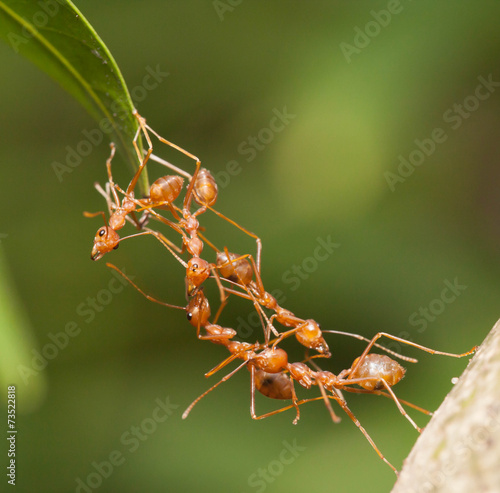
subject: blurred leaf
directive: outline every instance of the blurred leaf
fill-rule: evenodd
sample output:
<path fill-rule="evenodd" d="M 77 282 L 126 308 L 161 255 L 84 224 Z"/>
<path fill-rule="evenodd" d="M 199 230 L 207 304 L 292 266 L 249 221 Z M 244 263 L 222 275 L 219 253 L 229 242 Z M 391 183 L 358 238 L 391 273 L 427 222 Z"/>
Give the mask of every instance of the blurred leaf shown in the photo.
<path fill-rule="evenodd" d="M 32 410 L 41 402 L 46 390 L 46 380 L 44 372 L 39 372 L 32 368 L 31 362 L 33 355 L 30 349 L 37 346 L 31 334 L 28 322 L 23 315 L 24 311 L 15 295 L 11 280 L 8 274 L 3 256 L 3 250 L 0 248 L 0 378 L 1 388 L 5 390 L 8 385 L 15 385 L 17 394 L 23 403 L 22 411 Z M 6 398 L 6 393 L 2 392 L 2 399 Z"/>
<path fill-rule="evenodd" d="M 23 55 L 53 78 L 82 104 L 98 123 L 101 130 L 106 133 L 113 132 L 118 146 L 134 169 L 138 167 L 138 161 L 132 142 L 137 129 L 137 123 L 132 113 L 134 107 L 127 87 L 116 63 L 106 46 L 86 19 L 69 0 L 61 0 L 46 2 L 38 2 L 18 0 L 0 0 L 0 37 L 8 43 L 15 52 Z M 147 175 L 143 173 L 141 177 L 141 190 L 147 192 Z"/>

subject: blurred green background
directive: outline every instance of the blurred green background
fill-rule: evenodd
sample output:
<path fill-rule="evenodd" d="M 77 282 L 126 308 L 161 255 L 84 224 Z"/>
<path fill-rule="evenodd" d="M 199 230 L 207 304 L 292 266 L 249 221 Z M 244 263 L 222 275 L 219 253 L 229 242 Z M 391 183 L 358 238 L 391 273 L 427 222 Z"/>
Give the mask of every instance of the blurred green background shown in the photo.
<path fill-rule="evenodd" d="M 437 349 L 460 353 L 481 342 L 499 316 L 500 277 L 499 110 L 500 4 L 496 2 L 401 2 L 397 12 L 387 17 L 388 2 L 138 1 L 90 1 L 77 3 L 117 59 L 139 111 L 160 134 L 198 155 L 220 180 L 219 210 L 261 236 L 263 243 L 263 277 L 267 290 L 281 289 L 284 306 L 303 318 L 315 318 L 324 329 L 346 330 L 370 337 L 381 329 Z M 180 416 L 189 403 L 220 377 L 204 378 L 203 374 L 227 356 L 223 348 L 197 340 L 183 313 L 150 303 L 130 286 L 108 296 L 112 274 L 103 260 L 94 264 L 89 258 L 93 237 L 102 220 L 83 218 L 82 211 L 104 210 L 104 201 L 93 188 L 94 181 L 105 182 L 106 138 L 59 180 L 51 164 L 65 162 L 69 147 L 76 149 L 97 124 L 60 87 L 6 45 L 1 45 L 1 223 L 2 275 L 11 287 L 2 294 L 2 399 L 6 398 L 6 384 L 18 385 L 17 491 L 188 492 L 212 490 L 226 492 L 355 491 L 388 492 L 395 478 L 347 416 L 335 426 L 321 402 L 303 406 L 300 424 L 292 426 L 293 411 L 253 422 L 249 414 L 249 374 L 244 369 L 200 402 L 186 421 Z M 152 237 L 132 239 L 105 258 L 130 273 L 146 291 L 170 303 L 185 304 L 183 269 Z M 418 435 L 389 400 L 348 394 L 349 405 L 388 459 L 399 469 Z M 420 358 L 395 389 L 399 396 L 431 410 L 437 408 L 467 361 L 428 355 L 403 346 L 401 352 Z M 255 241 L 208 213 L 201 218 L 211 240 L 238 253 L 255 252 Z M 247 328 L 253 308 L 244 300 L 231 300 L 221 322 L 239 329 L 241 338 L 252 342 L 261 337 L 260 327 Z M 334 356 L 321 366 L 335 372 L 347 367 L 363 348 L 361 342 L 327 335 Z M 48 348 L 73 321 L 80 331 L 39 370 L 21 377 L 18 366 L 31 367 L 34 354 Z M 418 140 L 429 151 L 410 175 L 388 185 L 387 172 L 397 175 L 401 158 L 418 160 Z M 264 132 L 277 110 L 295 115 L 279 133 Z M 118 155 L 113 164 L 116 181 L 125 187 L 132 174 Z M 152 421 L 158 402 L 167 400 L 176 406 L 164 422 Z M 340 244 L 331 254 L 313 260 L 319 239 Z M 152 69 L 164 73 L 155 87 L 144 91 L 144 78 Z M 189 170 L 192 162 L 164 148 L 158 152 Z M 282 403 L 258 396 L 257 409 L 272 410 Z M 292 338 L 284 346 L 295 361 L 304 356 Z M 428 140 L 439 127 L 447 140 L 432 147 Z M 452 300 L 446 282 L 463 286 Z M 476 95 L 480 76 L 491 82 Z M 112 473 L 104 463 L 121 458 Z M 412 415 L 422 427 L 427 419 L 413 411 Z M 165 171 L 153 164 L 151 179 Z M 209 292 L 213 307 L 218 306 L 215 290 Z M 294 456 L 283 444 L 299 446 Z M 318 388 L 301 394 L 319 396 Z M 142 435 L 132 441 L 136 426 Z"/>

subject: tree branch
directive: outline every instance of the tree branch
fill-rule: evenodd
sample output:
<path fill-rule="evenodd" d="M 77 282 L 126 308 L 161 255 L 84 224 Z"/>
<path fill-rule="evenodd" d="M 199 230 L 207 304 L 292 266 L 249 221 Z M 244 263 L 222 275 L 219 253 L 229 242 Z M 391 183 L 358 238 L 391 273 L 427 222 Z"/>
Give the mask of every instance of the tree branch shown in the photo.
<path fill-rule="evenodd" d="M 426 493 L 451 492 L 455 493 L 488 492 L 500 492 L 500 319 L 489 334 L 455 386 L 450 392 L 421 435 L 404 463 L 398 480 L 391 493 Z"/>

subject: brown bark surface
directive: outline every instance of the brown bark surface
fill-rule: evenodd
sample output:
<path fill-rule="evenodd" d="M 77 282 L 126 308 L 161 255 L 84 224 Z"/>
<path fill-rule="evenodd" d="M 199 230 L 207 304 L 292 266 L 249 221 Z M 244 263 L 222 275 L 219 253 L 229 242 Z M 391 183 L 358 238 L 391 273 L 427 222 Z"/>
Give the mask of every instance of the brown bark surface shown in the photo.
<path fill-rule="evenodd" d="M 500 321 L 498 321 L 477 352 L 455 386 L 445 399 L 421 435 L 404 463 L 398 480 L 391 493 L 487 493 L 500 492 Z"/>

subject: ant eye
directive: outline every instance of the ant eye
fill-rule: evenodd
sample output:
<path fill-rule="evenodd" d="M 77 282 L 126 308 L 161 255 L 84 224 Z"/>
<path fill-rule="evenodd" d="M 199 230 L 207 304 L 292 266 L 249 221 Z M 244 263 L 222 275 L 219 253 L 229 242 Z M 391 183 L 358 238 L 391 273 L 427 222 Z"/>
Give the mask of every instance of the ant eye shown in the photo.
<path fill-rule="evenodd" d="M 106 234 L 106 230 L 105 228 L 101 228 L 98 233 L 99 236 L 101 237 L 105 235 Z"/>
<path fill-rule="evenodd" d="M 114 250 L 118 249 L 118 248 L 120 244 L 118 244 L 120 243 L 116 244 L 115 248 L 114 246 L 113 248 Z"/>
<path fill-rule="evenodd" d="M 193 272 L 197 270 L 198 268 L 198 264 L 193 264 L 192 266 L 192 270 Z"/>
<path fill-rule="evenodd" d="M 185 315 L 187 316 L 187 320 L 190 321 L 192 319 L 193 315 L 191 312 L 189 312 Z"/>

